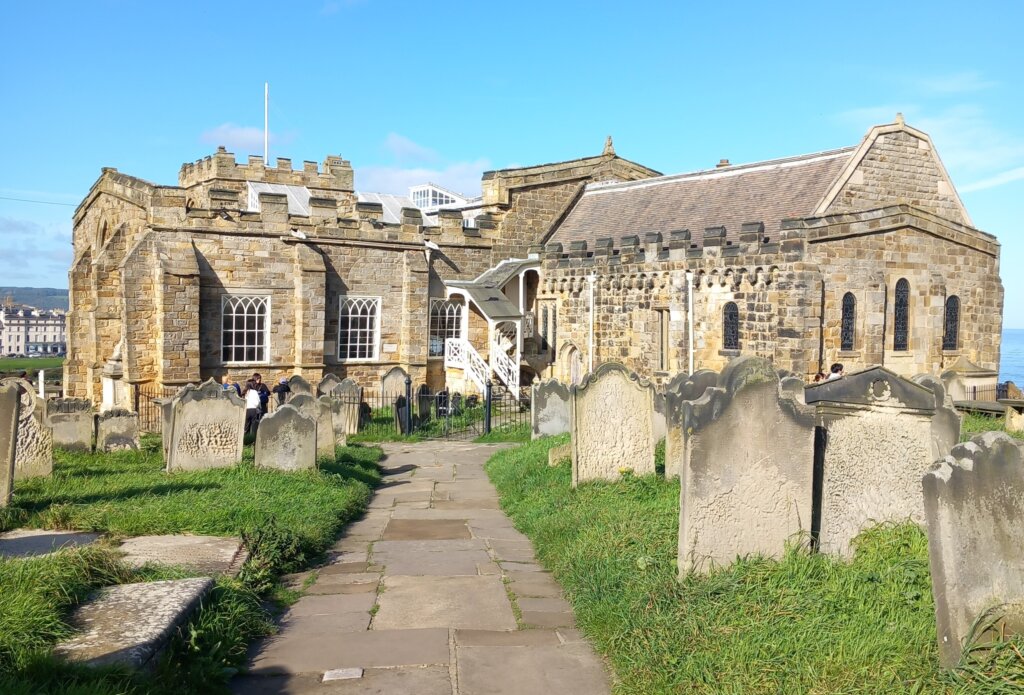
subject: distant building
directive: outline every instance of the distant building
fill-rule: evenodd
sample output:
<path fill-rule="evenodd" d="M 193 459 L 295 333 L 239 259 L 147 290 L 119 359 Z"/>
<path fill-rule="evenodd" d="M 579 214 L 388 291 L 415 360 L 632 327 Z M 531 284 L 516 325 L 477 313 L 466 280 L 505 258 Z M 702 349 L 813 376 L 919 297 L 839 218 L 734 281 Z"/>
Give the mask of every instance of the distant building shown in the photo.
<path fill-rule="evenodd" d="M 43 311 L 28 307 L 18 309 L 6 307 L 0 309 L 0 355 L 60 354 L 66 352 L 65 323 L 65 313 L 57 311 Z"/>

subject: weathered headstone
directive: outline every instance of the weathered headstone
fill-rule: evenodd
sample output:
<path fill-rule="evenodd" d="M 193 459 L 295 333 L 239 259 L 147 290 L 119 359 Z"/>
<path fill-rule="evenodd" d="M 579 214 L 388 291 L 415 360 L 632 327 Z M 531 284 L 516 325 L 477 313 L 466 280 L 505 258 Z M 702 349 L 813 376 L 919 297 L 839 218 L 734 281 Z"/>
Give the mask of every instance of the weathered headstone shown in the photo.
<path fill-rule="evenodd" d="M 789 395 L 795 400 L 800 403 L 806 403 L 805 387 L 807 386 L 803 380 L 794 376 L 785 376 L 780 378 L 780 386 L 783 392 Z"/>
<path fill-rule="evenodd" d="M 655 473 L 655 450 L 657 441 L 654 437 L 654 386 L 617 363 L 605 363 L 584 378 L 581 384 L 570 388 L 570 410 L 572 457 L 572 486 L 588 480 L 618 480 L 626 470 L 639 475 Z"/>
<path fill-rule="evenodd" d="M 416 412 L 420 423 L 424 423 L 432 419 L 434 412 L 435 400 L 435 396 L 431 393 L 430 389 L 425 383 L 416 389 Z"/>
<path fill-rule="evenodd" d="M 788 540 L 801 531 L 809 531 L 812 509 L 812 468 L 815 428 L 813 411 L 782 393 L 775 367 L 765 359 L 747 356 L 734 359 L 720 375 L 717 387 L 709 389 L 698 400 L 683 402 L 682 426 L 687 430 L 685 464 L 681 471 L 679 560 L 680 572 L 708 570 L 711 563 L 723 565 L 749 553 L 780 557 Z"/>
<path fill-rule="evenodd" d="M 335 399 L 329 396 L 321 396 L 317 401 L 317 423 L 316 444 L 318 457 L 327 457 L 334 461 L 336 442 L 332 403 Z"/>
<path fill-rule="evenodd" d="M 819 548 L 825 553 L 852 555 L 851 541 L 863 530 L 876 523 L 909 519 L 923 524 L 924 512 L 919 481 L 935 460 L 932 454 L 932 425 L 935 403 L 935 394 L 924 386 L 901 377 L 883 367 L 873 367 L 833 380 L 820 382 L 806 388 L 806 401 L 815 407 L 819 423 L 824 430 L 816 455 L 821 484 L 820 525 L 818 531 Z"/>
<path fill-rule="evenodd" d="M 685 462 L 686 452 L 685 440 L 686 432 L 682 425 L 683 409 L 681 403 L 698 399 L 709 388 L 714 387 L 717 383 L 719 374 L 713 370 L 701 369 L 690 375 L 683 373 L 678 374 L 667 384 L 664 397 L 664 404 L 666 425 L 665 440 L 665 479 L 678 478 Z"/>
<path fill-rule="evenodd" d="M 359 410 L 362 399 L 362 388 L 352 379 L 346 378 L 334 388 L 330 395 L 342 401 L 342 416 L 343 430 L 346 435 L 353 435 L 359 432 Z"/>
<path fill-rule="evenodd" d="M 345 419 L 347 412 L 345 409 L 345 405 L 341 399 L 331 396 L 321 396 L 321 400 L 325 399 L 329 406 L 331 414 L 331 424 L 334 434 L 334 438 L 336 446 L 346 446 L 347 442 L 346 425 Z"/>
<path fill-rule="evenodd" d="M 47 401 L 47 412 L 55 447 L 71 451 L 87 452 L 92 450 L 93 442 L 94 419 L 92 402 L 88 399 L 67 399 L 59 398 Z"/>
<path fill-rule="evenodd" d="M 949 454 L 954 446 L 960 441 L 961 423 L 960 417 L 953 404 L 952 398 L 946 393 L 944 384 L 941 379 L 930 375 L 917 375 L 912 380 L 917 383 L 932 391 L 934 396 L 934 413 L 931 424 L 931 457 L 933 461 L 943 458 Z"/>
<path fill-rule="evenodd" d="M 531 412 L 532 438 L 536 439 L 543 436 L 551 436 L 568 433 L 571 427 L 570 420 L 570 397 L 569 386 L 563 384 L 554 379 L 549 379 L 534 384 L 531 389 Z"/>
<path fill-rule="evenodd" d="M 0 507 L 6 507 L 10 502 L 13 489 L 19 418 L 20 399 L 17 389 L 14 385 L 0 383 Z"/>
<path fill-rule="evenodd" d="M 169 397 L 154 399 L 153 402 L 159 406 L 161 414 L 161 440 L 163 459 L 166 463 L 170 457 L 170 446 L 172 435 L 172 431 L 174 407 L 175 402 L 187 392 L 197 388 L 194 384 L 189 383 L 183 387 L 174 395 Z"/>
<path fill-rule="evenodd" d="M 995 634 L 1004 631 L 1020 633 L 1024 628 L 1020 610 L 1024 600 L 1024 489 L 1024 460 L 1021 443 L 1002 433 L 988 432 L 953 448 L 951 455 L 940 461 L 923 478 L 924 503 L 929 541 L 929 552 L 941 664 L 946 667 L 956 667 L 966 642 L 985 643 L 993 634 L 972 635 L 971 630 L 977 618 L 987 611 L 993 610 L 991 633 Z"/>
<path fill-rule="evenodd" d="M 314 390 L 311 384 L 304 378 L 300 375 L 293 375 L 288 380 L 288 385 L 290 389 L 288 398 L 289 402 L 293 398 L 302 395 L 314 396 Z"/>
<path fill-rule="evenodd" d="M 317 459 L 317 421 L 301 412 L 292 404 L 285 404 L 263 418 L 257 431 L 255 445 L 255 463 L 257 467 L 271 468 L 289 471 L 315 468 Z"/>
<path fill-rule="evenodd" d="M 332 393 L 333 389 L 337 387 L 342 381 L 338 376 L 332 373 L 328 373 L 322 378 L 318 384 L 316 392 L 318 396 L 328 395 Z"/>
<path fill-rule="evenodd" d="M 168 448 L 167 470 L 171 472 L 181 470 L 194 470 L 235 466 L 242 458 L 245 417 L 245 402 L 233 389 L 224 390 L 220 384 L 210 379 L 198 388 L 184 389 L 174 399 L 172 406 L 170 444 Z"/>
<path fill-rule="evenodd" d="M 96 452 L 103 452 L 139 449 L 139 421 L 138 414 L 124 409 L 112 409 L 99 414 L 95 417 L 96 437 Z"/>
<path fill-rule="evenodd" d="M 381 394 L 384 398 L 385 402 L 390 399 L 396 397 L 405 393 L 405 382 L 409 375 L 402 367 L 395 366 L 386 373 L 382 379 L 381 384 Z"/>
<path fill-rule="evenodd" d="M 31 383 L 25 380 L 16 378 L 10 378 L 0 381 L 0 385 L 10 385 L 16 388 L 19 393 L 20 399 L 15 476 L 16 480 L 39 476 L 50 476 L 53 467 L 52 436 L 45 415 L 45 403 L 36 397 Z"/>

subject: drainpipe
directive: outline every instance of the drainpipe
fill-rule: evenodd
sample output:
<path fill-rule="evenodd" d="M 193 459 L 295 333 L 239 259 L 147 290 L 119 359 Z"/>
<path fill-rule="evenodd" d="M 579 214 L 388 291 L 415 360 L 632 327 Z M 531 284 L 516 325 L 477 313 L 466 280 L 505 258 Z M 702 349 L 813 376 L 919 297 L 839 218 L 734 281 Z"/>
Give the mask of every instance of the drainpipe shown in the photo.
<path fill-rule="evenodd" d="M 693 320 L 694 316 L 693 307 L 693 275 L 692 271 L 686 271 L 687 287 L 687 315 L 688 337 L 688 373 L 692 375 L 694 372 L 694 325 Z"/>
<path fill-rule="evenodd" d="M 594 365 L 594 341 L 595 319 L 595 287 L 596 275 L 588 276 L 589 286 L 590 321 L 589 324 L 589 345 L 588 358 L 589 364 L 588 371 L 593 373 Z"/>

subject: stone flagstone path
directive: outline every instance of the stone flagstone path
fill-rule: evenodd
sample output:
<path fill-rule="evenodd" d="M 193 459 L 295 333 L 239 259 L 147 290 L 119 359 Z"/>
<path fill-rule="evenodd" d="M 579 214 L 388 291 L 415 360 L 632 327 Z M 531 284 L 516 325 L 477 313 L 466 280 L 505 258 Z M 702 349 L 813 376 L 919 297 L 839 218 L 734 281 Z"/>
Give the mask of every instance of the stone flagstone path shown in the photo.
<path fill-rule="evenodd" d="M 562 599 L 559 585 L 537 564 L 530 541 L 516 529 L 500 509 L 496 492 L 482 466 L 497 447 L 472 443 L 385 444 L 385 482 L 377 491 L 364 518 L 350 526 L 333 548 L 331 563 L 318 570 L 305 595 L 282 617 L 279 634 L 254 646 L 250 653 L 250 674 L 232 681 L 235 693 L 357 693 L 437 695 L 523 694 L 599 695 L 610 690 L 604 665 L 575 627 L 570 605 Z M 514 597 L 521 615 L 518 625 L 510 596 Z M 291 578 L 299 587 L 311 573 Z"/>

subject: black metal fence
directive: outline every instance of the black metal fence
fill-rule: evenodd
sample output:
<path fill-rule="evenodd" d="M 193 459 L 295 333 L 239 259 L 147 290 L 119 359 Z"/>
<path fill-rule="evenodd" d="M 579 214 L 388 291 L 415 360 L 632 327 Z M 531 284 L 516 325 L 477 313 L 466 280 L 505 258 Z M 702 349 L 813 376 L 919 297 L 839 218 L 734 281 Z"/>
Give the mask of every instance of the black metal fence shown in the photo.
<path fill-rule="evenodd" d="M 161 387 L 154 383 L 135 384 L 133 396 L 135 409 L 139 416 L 139 427 L 141 432 L 162 434 L 162 410 L 158 400 L 175 395 L 180 389 L 176 387 Z"/>
<path fill-rule="evenodd" d="M 364 393 L 359 403 L 359 433 L 351 439 L 371 441 L 403 438 L 472 440 L 495 431 L 505 431 L 528 427 L 530 415 L 529 401 L 515 400 L 511 395 L 488 384 L 483 393 L 472 390 L 450 390 L 446 388 L 434 393 L 424 384 L 414 389 L 410 380 L 406 382 L 405 389 L 396 393 Z"/>
<path fill-rule="evenodd" d="M 992 386 L 974 386 L 968 387 L 968 400 L 986 402 L 995 402 L 999 400 L 1008 398 L 1008 388 L 1007 383 L 999 383 Z"/>

